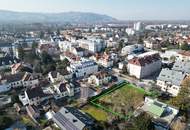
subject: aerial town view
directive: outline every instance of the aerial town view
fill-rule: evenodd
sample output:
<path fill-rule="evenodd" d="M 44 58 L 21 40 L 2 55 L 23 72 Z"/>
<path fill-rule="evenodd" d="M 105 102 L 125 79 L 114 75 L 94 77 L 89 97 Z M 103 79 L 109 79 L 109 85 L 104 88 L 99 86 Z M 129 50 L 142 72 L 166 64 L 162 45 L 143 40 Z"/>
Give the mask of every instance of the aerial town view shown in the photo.
<path fill-rule="evenodd" d="M 190 130 L 190 14 L 190 0 L 80 0 L 0 0 L 0 130 Z"/>

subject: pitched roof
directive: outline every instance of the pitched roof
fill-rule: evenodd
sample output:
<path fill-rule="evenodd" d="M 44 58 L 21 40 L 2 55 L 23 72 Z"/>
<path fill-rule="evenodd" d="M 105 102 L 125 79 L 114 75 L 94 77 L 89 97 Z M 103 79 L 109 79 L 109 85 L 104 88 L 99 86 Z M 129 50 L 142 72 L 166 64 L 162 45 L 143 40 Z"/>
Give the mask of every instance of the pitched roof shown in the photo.
<path fill-rule="evenodd" d="M 67 89 L 66 87 L 67 83 L 65 81 L 63 84 L 62 82 L 59 86 L 59 90 L 60 92 L 64 92 L 68 90 Z"/>
<path fill-rule="evenodd" d="M 77 56 L 72 53 L 68 51 L 67 50 L 64 54 L 66 57 L 74 61 L 79 61 L 81 58 L 78 56 Z"/>
<path fill-rule="evenodd" d="M 57 78 L 58 74 L 60 74 L 62 76 L 68 75 L 70 73 L 66 70 L 68 69 L 62 69 L 55 71 L 51 71 L 50 73 L 53 78 Z"/>
<path fill-rule="evenodd" d="M 129 59 L 129 64 L 132 64 L 140 66 L 145 66 L 146 64 L 150 64 L 159 60 L 160 60 L 160 57 L 158 53 L 154 53 L 156 54 L 149 55 L 142 57 L 137 57 L 130 60 Z"/>
<path fill-rule="evenodd" d="M 51 71 L 50 73 L 53 78 L 57 78 L 57 73 L 59 72 L 55 71 Z"/>
<path fill-rule="evenodd" d="M 0 60 L 0 66 L 9 65 L 16 64 L 14 63 L 18 63 L 21 61 L 15 57 L 7 56 L 3 57 L 1 57 Z"/>
<path fill-rule="evenodd" d="M 7 80 L 8 83 L 14 82 L 21 81 L 23 77 L 25 74 L 26 73 L 16 73 L 18 74 L 9 75 L 5 75 L 7 76 L 3 77 L 3 79 Z"/>
<path fill-rule="evenodd" d="M 186 61 L 183 61 L 177 60 L 174 64 L 172 69 L 178 71 L 179 71 L 190 74 L 190 62 Z"/>
<path fill-rule="evenodd" d="M 31 74 L 27 72 L 26 72 L 23 77 L 22 80 L 23 81 L 27 81 L 31 79 L 32 78 L 32 74 Z"/>
<path fill-rule="evenodd" d="M 190 56 L 190 51 L 185 51 L 183 50 L 178 53 L 179 54 L 186 56 Z"/>
<path fill-rule="evenodd" d="M 22 63 L 17 63 L 15 64 L 14 64 L 10 67 L 15 70 L 15 71 L 22 67 Z"/>
<path fill-rule="evenodd" d="M 98 79 L 102 79 L 102 78 L 110 76 L 108 72 L 104 71 L 102 71 L 95 74 L 95 75 Z"/>
<path fill-rule="evenodd" d="M 162 70 L 159 75 L 157 79 L 158 80 L 167 82 L 173 85 L 180 86 L 182 81 L 183 81 L 186 76 L 186 74 L 182 72 L 168 69 L 162 69 Z"/>
<path fill-rule="evenodd" d="M 81 47 L 77 47 L 75 48 L 77 52 L 85 51 L 85 49 Z"/>
<path fill-rule="evenodd" d="M 0 48 L 7 47 L 12 47 L 12 43 L 0 43 Z"/>
<path fill-rule="evenodd" d="M 44 93 L 41 87 L 36 87 L 28 89 L 27 88 L 26 92 L 28 96 L 29 99 L 32 99 L 38 97 L 40 98 L 48 96 L 48 95 Z"/>

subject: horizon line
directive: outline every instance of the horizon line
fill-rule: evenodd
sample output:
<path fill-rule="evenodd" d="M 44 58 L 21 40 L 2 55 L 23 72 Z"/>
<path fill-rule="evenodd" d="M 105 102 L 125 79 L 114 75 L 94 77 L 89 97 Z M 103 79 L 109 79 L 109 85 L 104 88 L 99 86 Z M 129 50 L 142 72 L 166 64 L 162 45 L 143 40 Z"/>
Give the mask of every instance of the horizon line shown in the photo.
<path fill-rule="evenodd" d="M 4 9 L 0 9 L 0 11 L 10 12 L 17 13 L 29 13 L 44 14 L 54 14 L 69 13 L 88 13 L 101 15 L 105 15 L 113 18 L 117 20 L 118 21 L 122 22 L 133 21 L 190 21 L 190 19 L 164 19 L 166 18 L 160 19 L 152 19 L 146 18 L 148 19 L 133 18 L 125 19 L 117 18 L 113 16 L 108 14 L 95 12 L 85 11 L 59 11 L 53 12 L 47 11 L 41 12 L 43 11 L 28 11 L 14 10 Z"/>

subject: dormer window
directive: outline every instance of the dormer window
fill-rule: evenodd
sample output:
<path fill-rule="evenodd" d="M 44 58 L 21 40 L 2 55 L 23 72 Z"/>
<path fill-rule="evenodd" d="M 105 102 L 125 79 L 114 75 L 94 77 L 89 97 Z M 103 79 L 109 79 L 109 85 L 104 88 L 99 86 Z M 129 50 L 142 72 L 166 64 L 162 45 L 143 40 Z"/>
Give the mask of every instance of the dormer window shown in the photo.
<path fill-rule="evenodd" d="M 75 119 L 73 119 L 73 123 L 77 122 L 77 120 Z"/>

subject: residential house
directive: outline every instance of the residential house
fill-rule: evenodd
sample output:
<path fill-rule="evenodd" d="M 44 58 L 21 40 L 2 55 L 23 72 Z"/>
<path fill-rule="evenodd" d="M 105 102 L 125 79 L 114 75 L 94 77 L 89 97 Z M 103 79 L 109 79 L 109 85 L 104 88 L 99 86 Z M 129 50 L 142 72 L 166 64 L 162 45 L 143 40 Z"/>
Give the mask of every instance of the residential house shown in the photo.
<path fill-rule="evenodd" d="M 69 60 L 69 62 L 73 63 L 73 62 L 82 60 L 81 59 L 81 57 L 74 54 L 68 51 L 67 51 L 65 52 L 64 53 L 60 55 L 60 60 L 64 60 L 65 58 Z"/>
<path fill-rule="evenodd" d="M 68 68 L 67 66 L 67 70 L 72 73 L 73 73 L 73 77 L 76 78 L 87 76 L 94 73 L 98 72 L 98 66 L 94 61 L 86 59 L 82 58 L 84 59 L 82 59 L 79 61 L 77 61 L 73 63 L 72 62 Z"/>
<path fill-rule="evenodd" d="M 24 76 L 22 78 L 23 87 L 30 87 L 38 85 L 39 81 L 38 77 L 39 79 L 39 75 L 36 75 L 31 73 L 25 72 Z"/>
<path fill-rule="evenodd" d="M 114 62 L 114 59 L 112 59 L 111 55 L 110 55 L 106 53 L 104 53 L 100 58 L 99 60 L 98 58 L 98 63 L 103 66 L 106 67 L 112 67 Z"/>
<path fill-rule="evenodd" d="M 29 54 L 33 51 L 31 47 L 25 46 L 23 46 L 17 43 L 16 42 L 13 46 L 13 55 L 17 58 L 19 59 L 20 58 L 19 55 L 19 48 L 22 47 L 25 54 Z"/>
<path fill-rule="evenodd" d="M 89 58 L 91 59 L 95 61 L 97 61 L 95 62 L 102 66 L 108 68 L 108 67 L 112 67 L 114 64 L 115 63 L 118 61 L 118 57 L 117 54 L 113 53 L 107 54 L 109 53 L 105 53 L 101 54 L 97 54 Z"/>
<path fill-rule="evenodd" d="M 142 52 L 144 51 L 144 46 L 140 44 L 136 44 L 134 45 L 129 45 L 122 48 L 121 53 L 123 55 L 127 55 L 135 53 Z"/>
<path fill-rule="evenodd" d="M 185 61 L 190 61 L 190 51 L 182 51 L 178 52 L 179 59 Z"/>
<path fill-rule="evenodd" d="M 42 54 L 42 52 L 46 52 L 50 55 L 58 54 L 59 53 L 58 48 L 54 45 L 47 43 L 43 43 L 45 44 L 39 44 L 38 49 L 37 47 L 37 52 L 38 54 Z"/>
<path fill-rule="evenodd" d="M 40 38 L 30 37 L 25 37 L 27 38 L 18 39 L 20 40 L 16 41 L 16 43 L 21 45 L 24 46 L 32 47 L 32 44 L 35 43 L 39 43 L 40 42 Z"/>
<path fill-rule="evenodd" d="M 31 66 L 29 65 L 27 65 L 23 63 L 15 63 L 17 64 L 13 64 L 11 67 L 11 74 L 15 74 L 23 71 L 32 73 L 33 71 Z"/>
<path fill-rule="evenodd" d="M 111 47 L 115 48 L 118 47 L 118 43 L 110 39 L 111 40 L 106 40 L 106 45 L 107 43 L 106 47 L 108 48 Z"/>
<path fill-rule="evenodd" d="M 87 40 L 83 39 L 78 40 L 76 41 L 80 44 L 78 45 L 83 48 L 88 50 L 93 53 L 100 52 L 105 48 L 105 44 L 103 40 L 98 38 L 88 38 Z"/>
<path fill-rule="evenodd" d="M 166 69 L 162 69 L 162 70 L 159 75 L 157 79 L 157 84 L 161 89 L 164 92 L 166 92 L 172 95 L 173 96 L 177 96 L 180 90 L 181 86 L 181 85 L 183 81 L 186 77 L 186 74 L 183 72 L 178 71 L 174 70 Z"/>
<path fill-rule="evenodd" d="M 173 66 L 172 70 L 179 71 L 184 73 L 188 75 L 190 74 L 190 61 L 186 61 L 176 60 Z"/>
<path fill-rule="evenodd" d="M 144 104 L 138 109 L 141 111 L 143 111 L 147 113 L 151 116 L 153 117 L 152 121 L 154 125 L 156 130 L 169 130 L 172 122 L 174 121 L 179 111 L 179 110 L 173 107 L 166 104 L 155 99 L 152 99 L 148 97 L 145 97 L 145 99 Z"/>
<path fill-rule="evenodd" d="M 52 94 L 49 93 L 44 90 L 40 87 L 35 87 L 31 88 L 28 88 L 24 93 L 23 97 L 20 98 L 20 100 L 25 100 L 26 102 L 26 104 L 33 105 L 38 105 L 42 102 L 51 98 L 52 98 Z"/>
<path fill-rule="evenodd" d="M 7 85 L 12 88 L 25 87 L 29 87 L 37 85 L 39 81 L 37 76 L 34 75 L 30 73 L 26 72 L 24 73 L 19 73 L 11 75 L 6 75 L 1 77 L 1 84 L 6 85 Z"/>
<path fill-rule="evenodd" d="M 22 63 L 15 63 L 17 64 L 13 64 L 11 67 L 11 74 L 15 74 L 19 72 L 22 67 Z"/>
<path fill-rule="evenodd" d="M 71 51 L 72 45 L 72 43 L 68 41 L 59 41 L 58 44 L 59 48 L 61 52 L 70 51 Z"/>
<path fill-rule="evenodd" d="M 73 84 L 70 83 L 65 80 L 62 81 L 58 83 L 55 83 L 53 84 L 54 90 L 55 91 L 57 95 L 56 98 L 60 98 L 69 96 L 70 97 L 74 96 L 74 92 L 75 86 L 74 88 Z"/>
<path fill-rule="evenodd" d="M 57 35 L 53 35 L 50 37 L 51 41 L 52 42 L 53 42 L 57 44 L 60 42 L 64 41 L 66 39 L 64 37 Z"/>
<path fill-rule="evenodd" d="M 144 40 L 144 47 L 148 48 L 149 49 L 160 49 L 161 47 L 161 40 L 158 38 L 152 38 L 150 39 Z"/>
<path fill-rule="evenodd" d="M 60 129 L 65 130 L 91 130 L 94 124 L 94 120 L 93 120 L 88 116 L 82 112 L 74 108 L 68 107 L 63 107 L 53 116 L 53 120 Z"/>
<path fill-rule="evenodd" d="M 13 52 L 13 48 L 12 43 L 0 43 L 0 52 L 9 53 L 7 54 L 12 54 Z"/>
<path fill-rule="evenodd" d="M 118 67 L 121 71 L 124 67 L 128 68 L 126 67 L 128 63 L 127 61 L 122 61 L 124 62 L 120 62 L 118 63 Z"/>
<path fill-rule="evenodd" d="M 78 56 L 82 57 L 87 55 L 88 54 L 87 50 L 83 49 L 85 48 L 77 47 L 72 47 L 70 52 L 77 56 Z"/>
<path fill-rule="evenodd" d="M 149 52 L 139 55 L 139 57 L 136 57 L 130 60 L 129 59 L 128 66 L 128 70 L 130 75 L 140 79 L 143 78 L 147 77 L 153 74 L 161 69 L 161 65 L 162 65 L 161 59 L 158 53 L 156 52 Z"/>
<path fill-rule="evenodd" d="M 19 63 L 21 61 L 15 57 L 9 56 L 3 56 L 5 57 L 0 57 L 0 71 L 1 69 L 5 69 L 9 68 L 7 69 L 11 68 L 12 65 L 16 63 Z"/>
<path fill-rule="evenodd" d="M 98 73 L 91 75 L 88 79 L 88 83 L 90 84 L 94 84 L 96 86 L 101 86 L 105 84 L 108 84 L 110 81 L 111 83 L 112 77 L 108 72 L 98 72 Z"/>
<path fill-rule="evenodd" d="M 73 43 L 76 43 L 76 40 L 80 38 L 82 36 L 77 35 L 79 34 L 75 35 L 71 34 L 72 32 L 69 34 L 65 34 L 64 36 L 66 39 L 67 40 Z"/>
<path fill-rule="evenodd" d="M 72 73 L 70 73 L 66 70 L 62 71 L 53 71 L 48 73 L 48 77 L 51 82 L 53 83 L 61 81 L 65 79 L 71 79 L 72 77 Z"/>

